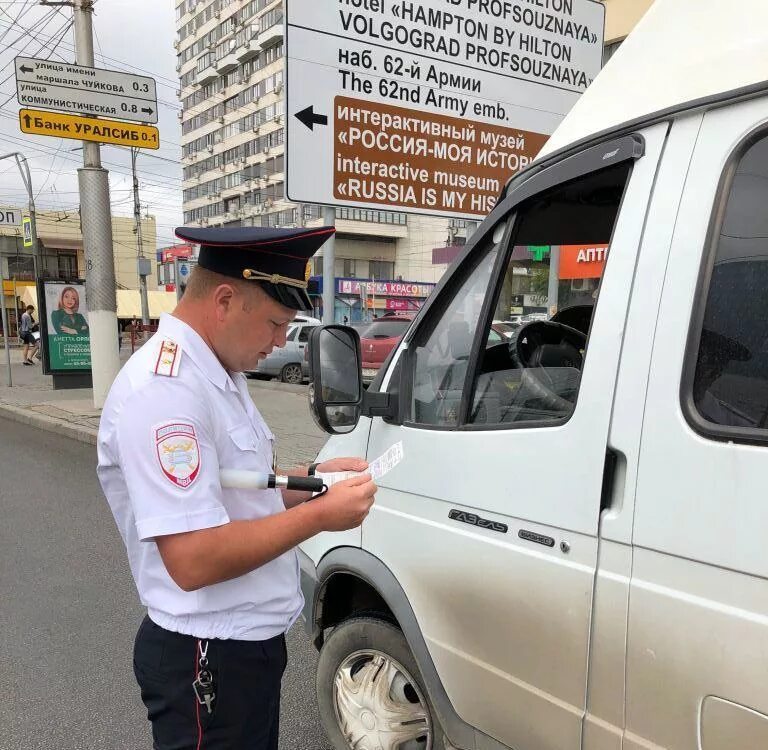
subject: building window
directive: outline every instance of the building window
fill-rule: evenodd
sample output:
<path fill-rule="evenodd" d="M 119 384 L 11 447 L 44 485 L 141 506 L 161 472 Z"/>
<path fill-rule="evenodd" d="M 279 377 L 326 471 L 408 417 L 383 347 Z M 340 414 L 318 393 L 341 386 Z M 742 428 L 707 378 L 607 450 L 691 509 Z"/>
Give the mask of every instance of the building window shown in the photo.
<path fill-rule="evenodd" d="M 355 277 L 355 271 L 356 267 L 354 259 L 343 259 L 343 277 Z"/>
<path fill-rule="evenodd" d="M 394 275 L 394 262 L 377 260 L 369 261 L 369 274 L 372 279 L 392 279 Z"/>
<path fill-rule="evenodd" d="M 78 279 L 78 273 L 77 256 L 74 254 L 58 254 L 58 274 L 61 279 Z"/>

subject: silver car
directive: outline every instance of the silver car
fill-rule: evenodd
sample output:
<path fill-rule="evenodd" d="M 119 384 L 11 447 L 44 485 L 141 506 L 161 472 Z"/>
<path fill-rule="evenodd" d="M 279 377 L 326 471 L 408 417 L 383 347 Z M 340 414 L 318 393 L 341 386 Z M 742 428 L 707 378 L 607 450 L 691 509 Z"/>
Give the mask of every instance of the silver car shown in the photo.
<path fill-rule="evenodd" d="M 306 317 L 297 317 L 289 327 L 284 347 L 274 349 L 270 355 L 259 362 L 255 370 L 250 371 L 246 374 L 258 377 L 277 377 L 283 382 L 294 384 L 300 384 L 305 379 L 302 370 L 302 364 L 309 335 L 312 329 L 322 323 L 318 319 Z"/>

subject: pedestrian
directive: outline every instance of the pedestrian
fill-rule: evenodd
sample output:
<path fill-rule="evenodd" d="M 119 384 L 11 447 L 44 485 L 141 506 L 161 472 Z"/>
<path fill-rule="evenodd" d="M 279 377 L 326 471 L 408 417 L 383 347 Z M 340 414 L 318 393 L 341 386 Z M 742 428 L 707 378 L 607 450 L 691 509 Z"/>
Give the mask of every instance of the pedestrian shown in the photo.
<path fill-rule="evenodd" d="M 35 365 L 31 357 L 37 355 L 39 344 L 33 334 L 33 329 L 37 328 L 33 316 L 34 310 L 34 306 L 29 304 L 22 315 L 19 330 L 19 336 L 24 345 L 22 355 L 23 365 L 30 366 Z M 30 356 L 30 347 L 32 347 L 32 352 Z"/>
<path fill-rule="evenodd" d="M 277 346 L 285 345 L 287 329 L 297 312 L 311 309 L 305 281 L 305 263 L 333 232 L 333 227 L 309 230 L 254 228 L 218 229 L 177 229 L 177 237 L 200 244 L 199 263 L 192 273 L 185 294 L 172 314 L 162 316 L 157 334 L 121 369 L 103 409 L 98 438 L 98 476 L 127 549 L 131 570 L 147 614 L 139 628 L 134 647 L 134 670 L 152 727 L 155 750 L 277 750 L 280 689 L 287 658 L 284 635 L 298 617 L 303 605 L 296 545 L 320 532 L 356 528 L 368 513 L 376 488 L 367 473 L 334 485 L 319 499 L 298 491 L 222 489 L 219 469 L 243 469 L 268 473 L 274 471 L 274 437 L 250 398 L 243 371 L 251 370 Z M 364 471 L 368 464 L 361 458 L 337 458 L 288 473 Z"/>

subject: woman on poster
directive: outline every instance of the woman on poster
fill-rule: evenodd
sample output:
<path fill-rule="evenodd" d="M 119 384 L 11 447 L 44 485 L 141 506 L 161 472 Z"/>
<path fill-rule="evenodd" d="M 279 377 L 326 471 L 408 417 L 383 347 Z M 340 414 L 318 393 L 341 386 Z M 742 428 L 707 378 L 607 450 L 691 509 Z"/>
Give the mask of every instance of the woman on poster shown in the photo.
<path fill-rule="evenodd" d="M 51 312 L 51 322 L 56 333 L 63 335 L 87 335 L 89 330 L 87 321 L 83 315 L 79 313 L 79 294 L 73 286 L 65 286 L 61 293 L 58 304 L 58 309 Z"/>

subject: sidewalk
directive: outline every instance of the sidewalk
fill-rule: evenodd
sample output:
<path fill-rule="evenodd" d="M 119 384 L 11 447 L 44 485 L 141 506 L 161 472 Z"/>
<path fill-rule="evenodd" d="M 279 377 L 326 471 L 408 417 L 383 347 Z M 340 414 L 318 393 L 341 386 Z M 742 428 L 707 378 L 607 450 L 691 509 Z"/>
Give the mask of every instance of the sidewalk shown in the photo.
<path fill-rule="evenodd" d="M 12 388 L 7 386 L 7 370 L 4 350 L 0 350 L 0 417 L 23 423 L 90 444 L 95 445 L 101 411 L 93 407 L 92 389 L 53 390 L 51 376 L 44 376 L 39 362 L 32 367 L 22 365 L 21 349 L 11 349 Z M 306 386 L 289 385 L 277 382 L 249 380 L 249 389 L 266 420 L 273 424 L 280 411 L 269 408 L 271 399 L 265 397 L 265 391 L 283 391 L 299 400 L 296 405 L 301 412 L 306 408 L 306 419 L 292 418 L 285 426 L 286 436 L 278 434 L 283 430 L 273 429 L 281 440 L 285 437 L 294 448 L 290 458 L 302 463 L 311 461 L 328 436 L 316 429 L 306 406 Z M 126 362 L 130 355 L 130 345 L 121 348 L 121 361 Z"/>

